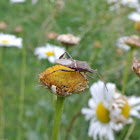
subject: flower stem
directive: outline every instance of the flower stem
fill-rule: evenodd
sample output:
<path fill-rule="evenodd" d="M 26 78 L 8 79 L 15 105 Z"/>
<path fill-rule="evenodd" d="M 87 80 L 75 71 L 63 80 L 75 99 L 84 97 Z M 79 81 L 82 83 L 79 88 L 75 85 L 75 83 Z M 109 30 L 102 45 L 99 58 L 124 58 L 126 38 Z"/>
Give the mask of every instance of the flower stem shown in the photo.
<path fill-rule="evenodd" d="M 127 60 L 127 61 L 124 73 L 123 77 L 123 81 L 122 94 L 125 94 L 126 86 L 127 81 L 128 77 L 128 73 L 131 63 L 132 58 L 133 54 L 132 56 L 133 52 L 133 49 L 131 48 L 128 55 Z"/>
<path fill-rule="evenodd" d="M 128 132 L 125 137 L 124 140 L 128 140 L 132 133 L 134 129 L 136 124 L 136 120 L 134 120 L 129 129 Z"/>
<path fill-rule="evenodd" d="M 57 99 L 55 107 L 55 111 L 54 122 L 52 136 L 52 140 L 58 140 L 59 133 L 57 132 L 59 132 L 59 128 L 61 117 L 63 110 L 65 97 L 57 97 Z"/>
<path fill-rule="evenodd" d="M 77 118 L 81 115 L 81 111 L 77 113 L 73 116 L 73 117 L 71 121 L 67 130 L 65 140 L 68 140 L 68 137 L 70 133 L 74 123 Z"/>
<path fill-rule="evenodd" d="M 0 49 L 0 139 L 4 139 L 4 123 L 5 125 L 4 120 L 5 122 L 4 113 L 4 97 L 3 84 L 3 80 L 2 65 L 2 52 L 3 48 L 1 46 Z"/>
<path fill-rule="evenodd" d="M 17 140 L 21 140 L 22 131 L 21 128 L 21 123 L 23 119 L 24 111 L 24 95 L 25 81 L 25 75 L 26 61 L 26 54 L 24 46 L 22 49 L 22 62 L 21 77 L 20 88 L 19 103 L 19 113 L 18 120 L 19 124 L 18 127 Z"/>

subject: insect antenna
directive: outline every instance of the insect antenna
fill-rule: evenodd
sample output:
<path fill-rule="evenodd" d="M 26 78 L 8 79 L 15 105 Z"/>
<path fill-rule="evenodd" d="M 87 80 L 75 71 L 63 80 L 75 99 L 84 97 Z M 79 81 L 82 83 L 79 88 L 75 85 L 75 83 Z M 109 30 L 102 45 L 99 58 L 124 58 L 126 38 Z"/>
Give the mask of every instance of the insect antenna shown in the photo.
<path fill-rule="evenodd" d="M 98 75 L 98 76 L 104 83 L 106 89 L 108 92 L 108 89 L 103 79 L 97 71 L 98 70 L 93 70 L 92 72 Z"/>

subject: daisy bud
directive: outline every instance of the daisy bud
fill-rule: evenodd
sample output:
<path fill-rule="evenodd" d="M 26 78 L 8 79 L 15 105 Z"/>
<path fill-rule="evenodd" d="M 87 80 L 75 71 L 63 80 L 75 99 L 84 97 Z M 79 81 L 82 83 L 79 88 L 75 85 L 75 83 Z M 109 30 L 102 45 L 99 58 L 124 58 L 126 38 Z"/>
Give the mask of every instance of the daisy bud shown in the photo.
<path fill-rule="evenodd" d="M 101 42 L 100 41 L 96 41 L 92 44 L 97 48 L 101 48 Z"/>
<path fill-rule="evenodd" d="M 7 26 L 5 22 L 0 22 L 0 30 L 2 30 L 6 29 L 6 25 Z"/>
<path fill-rule="evenodd" d="M 86 75 L 83 73 L 78 71 L 74 71 L 73 69 L 60 65 L 56 65 L 47 69 L 42 73 L 40 74 L 39 79 L 42 84 L 53 93 L 59 96 L 63 96 L 64 97 L 69 96 L 73 93 L 78 93 L 83 92 L 87 87 L 88 89 L 88 84 L 87 86 L 88 81 L 86 79 Z"/>
<path fill-rule="evenodd" d="M 57 38 L 57 33 L 54 32 L 50 32 L 46 34 L 46 37 L 49 39 L 53 40 Z"/>
<path fill-rule="evenodd" d="M 23 32 L 21 31 L 23 30 L 22 26 L 17 26 L 14 31 L 17 33 Z"/>

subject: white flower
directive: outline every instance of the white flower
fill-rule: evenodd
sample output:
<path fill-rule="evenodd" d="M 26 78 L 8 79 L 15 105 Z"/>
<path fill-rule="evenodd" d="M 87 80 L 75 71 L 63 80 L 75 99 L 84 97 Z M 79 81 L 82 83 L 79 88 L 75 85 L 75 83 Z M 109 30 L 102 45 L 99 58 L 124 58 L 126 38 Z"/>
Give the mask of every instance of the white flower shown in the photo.
<path fill-rule="evenodd" d="M 32 0 L 32 5 L 35 5 L 38 1 L 39 0 Z"/>
<path fill-rule="evenodd" d="M 140 115 L 139 110 L 140 112 L 140 97 L 132 96 L 130 98 L 129 96 L 127 100 L 128 102 L 129 106 L 130 104 L 130 116 L 134 116 L 140 119 Z"/>
<path fill-rule="evenodd" d="M 110 110 L 110 116 L 111 120 L 117 123 L 117 122 L 121 122 L 123 124 L 132 123 L 133 120 L 132 117 L 136 117 L 140 119 L 140 112 L 139 114 L 140 108 L 140 97 L 130 96 L 132 97 L 127 97 L 122 95 L 118 93 L 117 92 L 114 96 L 113 103 L 109 106 L 112 107 L 108 110 Z"/>
<path fill-rule="evenodd" d="M 132 13 L 128 15 L 128 18 L 134 21 L 140 21 L 140 13 L 136 12 L 132 12 Z"/>
<path fill-rule="evenodd" d="M 124 42 L 130 38 L 128 37 L 120 37 L 117 41 L 116 46 L 119 48 L 121 48 L 127 51 L 130 49 L 130 46 L 129 46 Z"/>
<path fill-rule="evenodd" d="M 75 45 L 79 43 L 80 39 L 79 37 L 76 37 L 71 34 L 61 34 L 63 35 L 59 35 L 57 38 L 58 41 L 63 44 L 68 45 Z"/>
<path fill-rule="evenodd" d="M 22 3 L 26 1 L 27 0 L 10 0 L 11 3 Z"/>
<path fill-rule="evenodd" d="M 9 47 L 14 46 L 15 47 L 22 48 L 22 38 L 18 38 L 14 35 L 0 33 L 0 46 L 4 46 Z"/>
<path fill-rule="evenodd" d="M 110 8 L 110 10 L 114 10 L 119 8 L 122 6 L 120 5 L 125 6 L 126 6 L 130 8 L 136 8 L 134 9 L 139 10 L 140 9 L 140 5 L 138 0 L 107 0 L 108 3 L 112 5 Z"/>
<path fill-rule="evenodd" d="M 140 97 L 134 97 L 136 96 L 128 97 L 124 96 L 117 92 L 116 93 L 116 88 L 115 84 L 111 83 L 107 83 L 108 93 L 106 90 L 103 82 L 99 81 L 98 82 L 93 84 L 90 88 L 90 92 L 92 97 L 88 102 L 89 108 L 83 108 L 81 111 L 83 115 L 84 113 L 86 121 L 87 120 L 90 120 L 90 124 L 88 134 L 91 137 L 96 140 L 99 135 L 100 140 L 104 138 L 108 140 L 114 140 L 114 137 L 113 130 L 118 131 L 122 129 L 124 125 L 128 123 L 132 123 L 133 119 L 131 118 L 134 116 L 138 118 L 140 118 L 140 112 L 139 114 L 140 108 Z"/>
<path fill-rule="evenodd" d="M 38 59 L 48 59 L 50 63 L 55 63 L 55 60 L 59 58 L 59 56 L 65 52 L 65 49 L 58 46 L 55 46 L 51 44 L 47 43 L 46 46 L 36 48 L 34 52 L 34 54 L 38 56 Z"/>
<path fill-rule="evenodd" d="M 115 94 L 115 90 L 116 86 L 114 84 L 108 83 L 107 85 L 108 91 L 105 89 L 104 84 L 103 82 L 99 81 L 98 82 L 93 84 L 90 88 L 90 92 L 92 97 L 93 98 L 89 99 L 88 106 L 89 104 L 89 108 L 83 108 L 82 110 L 82 114 L 84 114 L 86 119 L 86 120 L 90 120 L 90 124 L 88 134 L 91 138 L 92 136 L 94 140 L 97 140 L 98 138 L 97 139 L 98 135 L 100 139 L 102 139 L 104 138 L 108 140 L 114 140 L 113 128 L 114 130 L 118 130 L 122 128 L 122 124 L 112 122 L 110 119 L 109 109 L 110 103 L 111 103 L 113 99 L 113 95 Z"/>
<path fill-rule="evenodd" d="M 139 1 L 137 0 L 121 0 L 121 3 L 122 5 L 126 5 L 131 8 L 137 8 L 139 5 Z"/>

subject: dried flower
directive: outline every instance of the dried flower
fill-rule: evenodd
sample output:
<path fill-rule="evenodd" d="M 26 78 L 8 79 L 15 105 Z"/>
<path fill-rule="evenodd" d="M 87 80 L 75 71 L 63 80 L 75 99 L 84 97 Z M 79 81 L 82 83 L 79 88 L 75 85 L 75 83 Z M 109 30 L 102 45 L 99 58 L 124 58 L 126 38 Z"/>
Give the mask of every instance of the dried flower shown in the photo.
<path fill-rule="evenodd" d="M 129 47 L 136 48 L 140 48 L 140 40 L 138 36 L 137 35 L 133 35 L 129 37 L 122 37 L 117 40 L 117 44 L 116 45 L 120 48 L 121 48 L 125 50 L 129 50 L 131 48 Z"/>
<path fill-rule="evenodd" d="M 0 30 L 4 30 L 6 27 L 7 26 L 5 22 L 0 22 Z"/>
<path fill-rule="evenodd" d="M 66 45 L 70 46 L 75 45 L 79 43 L 80 39 L 79 37 L 76 37 L 71 34 L 61 34 L 63 35 L 59 35 L 57 38 L 58 41 L 63 44 Z"/>
<path fill-rule="evenodd" d="M 136 60 L 134 57 L 133 62 L 133 69 L 138 76 L 140 77 L 140 60 Z"/>
<path fill-rule="evenodd" d="M 40 81 L 45 87 L 45 88 L 49 89 L 55 94 L 59 96 L 69 96 L 73 93 L 78 93 L 82 92 L 87 88 L 89 87 L 87 85 L 88 81 L 86 79 L 86 75 L 83 73 L 78 72 L 80 71 L 74 71 L 74 70 L 64 66 L 60 65 L 56 65 L 47 69 L 42 73 L 41 73 L 39 77 Z M 75 72 L 73 72 L 61 71 L 63 70 L 61 69 L 66 70 L 70 70 Z"/>
<path fill-rule="evenodd" d="M 125 39 L 125 43 L 131 47 L 138 48 L 140 48 L 140 40 L 138 36 L 137 35 L 134 35 L 130 36 L 126 41 Z"/>
<path fill-rule="evenodd" d="M 57 33 L 53 32 L 50 32 L 46 34 L 46 36 L 48 39 L 52 39 L 53 40 L 57 38 Z"/>

